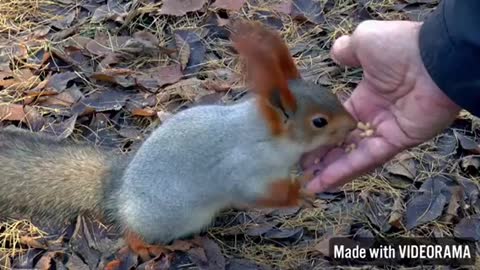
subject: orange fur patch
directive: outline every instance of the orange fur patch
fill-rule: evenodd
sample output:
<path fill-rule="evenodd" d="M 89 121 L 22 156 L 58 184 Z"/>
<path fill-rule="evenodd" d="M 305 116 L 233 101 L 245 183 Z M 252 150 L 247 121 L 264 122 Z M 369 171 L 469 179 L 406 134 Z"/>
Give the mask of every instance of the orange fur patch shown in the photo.
<path fill-rule="evenodd" d="M 293 182 L 287 179 L 288 180 L 282 180 L 276 181 L 270 185 L 269 191 L 266 197 L 260 199 L 256 202 L 256 206 L 271 208 L 280 207 L 289 207 L 298 206 L 301 193 L 300 189 L 301 189 L 299 182 Z"/>
<path fill-rule="evenodd" d="M 135 233 L 128 230 L 125 234 L 125 239 L 129 247 L 132 251 L 133 252 L 141 257 L 143 261 L 147 261 L 152 258 L 151 257 L 150 255 L 157 256 L 161 254 L 165 254 L 169 252 L 169 250 L 159 245 L 152 245 L 148 244 L 139 236 Z"/>

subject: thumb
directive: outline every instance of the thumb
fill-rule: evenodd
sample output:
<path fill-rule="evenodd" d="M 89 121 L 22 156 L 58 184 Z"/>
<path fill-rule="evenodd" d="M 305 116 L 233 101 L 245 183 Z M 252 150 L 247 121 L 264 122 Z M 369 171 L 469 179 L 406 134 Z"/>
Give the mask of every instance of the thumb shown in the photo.
<path fill-rule="evenodd" d="M 334 61 L 338 64 L 353 67 L 357 67 L 361 65 L 356 55 L 355 49 L 352 43 L 352 36 L 344 35 L 337 39 L 334 43 L 331 50 L 331 56 Z"/>

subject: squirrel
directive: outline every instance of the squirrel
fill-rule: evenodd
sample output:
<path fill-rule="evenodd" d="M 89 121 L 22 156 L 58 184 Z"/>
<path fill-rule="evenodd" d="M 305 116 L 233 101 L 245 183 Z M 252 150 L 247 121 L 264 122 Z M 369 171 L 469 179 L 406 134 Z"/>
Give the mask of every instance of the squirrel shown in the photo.
<path fill-rule="evenodd" d="M 356 126 L 357 122 L 345 109 L 335 94 L 326 88 L 302 79 L 286 44 L 278 33 L 257 22 L 240 21 L 233 24 L 231 39 L 234 48 L 245 63 L 251 96 L 232 104 L 197 105 L 180 111 L 167 119 L 147 137 L 133 154 L 118 157 L 85 143 L 76 143 L 24 130 L 6 129 L 0 130 L 0 217 L 19 213 L 61 222 L 83 213 L 92 213 L 120 229 L 130 247 L 144 258 L 155 252 L 155 248 L 204 230 L 221 210 L 236 204 L 258 207 L 284 207 L 298 205 L 301 185 L 291 180 L 290 171 L 303 154 L 322 146 L 333 146 L 341 143 Z"/>

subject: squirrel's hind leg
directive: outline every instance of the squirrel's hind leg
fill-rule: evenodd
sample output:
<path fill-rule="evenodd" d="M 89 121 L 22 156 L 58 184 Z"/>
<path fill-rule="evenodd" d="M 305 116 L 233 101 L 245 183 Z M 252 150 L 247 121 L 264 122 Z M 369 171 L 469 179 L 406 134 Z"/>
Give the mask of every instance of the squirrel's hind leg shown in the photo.
<path fill-rule="evenodd" d="M 132 232 L 125 232 L 125 239 L 129 248 L 130 248 L 132 252 L 140 256 L 143 261 L 149 261 L 152 257 L 156 257 L 160 255 L 170 253 L 170 250 L 166 248 L 161 245 L 154 245 L 146 243 L 141 237 L 136 234 Z"/>

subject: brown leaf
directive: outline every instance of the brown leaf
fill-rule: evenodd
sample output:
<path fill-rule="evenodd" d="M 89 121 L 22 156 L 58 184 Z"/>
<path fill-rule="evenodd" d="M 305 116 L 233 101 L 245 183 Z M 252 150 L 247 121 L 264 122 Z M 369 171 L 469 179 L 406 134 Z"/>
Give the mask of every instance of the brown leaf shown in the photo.
<path fill-rule="evenodd" d="M 246 0 L 217 0 L 213 3 L 212 7 L 229 10 L 236 11 L 240 10 L 242 7 L 246 2 Z"/>
<path fill-rule="evenodd" d="M 224 270 L 226 265 L 225 259 L 218 244 L 212 240 L 206 237 L 203 237 L 201 241 L 208 263 L 208 267 L 204 268 L 205 269 L 220 270 Z"/>
<path fill-rule="evenodd" d="M 314 248 L 317 251 L 321 254 L 325 256 L 330 256 L 330 239 L 333 237 L 331 236 L 327 236 L 327 237 L 316 244 Z"/>
<path fill-rule="evenodd" d="M 150 92 L 155 93 L 159 90 L 161 82 L 158 79 L 154 78 L 155 74 L 140 74 L 135 76 L 134 76 L 136 84 L 143 89 Z"/>
<path fill-rule="evenodd" d="M 96 112 L 99 112 L 113 110 L 120 110 L 125 104 L 128 97 L 126 93 L 114 90 L 104 90 L 95 93 L 78 102 L 85 105 L 88 107 L 95 109 Z"/>
<path fill-rule="evenodd" d="M 391 206 L 391 198 L 387 196 L 383 195 L 377 196 L 372 196 L 369 194 L 364 198 L 365 202 L 364 212 L 372 224 L 379 228 L 383 232 L 389 231 L 391 227 L 389 223 L 389 217 Z"/>
<path fill-rule="evenodd" d="M 329 257 L 333 257 L 333 253 L 334 251 L 330 249 L 330 241 L 333 239 L 331 238 L 340 237 L 336 235 L 329 235 L 315 245 L 314 249 L 324 256 Z M 358 245 L 357 242 L 352 239 L 348 238 L 343 238 L 342 244 L 343 243 L 346 249 L 347 248 L 352 248 Z"/>
<path fill-rule="evenodd" d="M 212 80 L 207 80 L 204 84 L 205 88 L 218 92 L 225 92 L 229 91 L 232 87 L 231 84 L 223 82 L 224 83 L 220 83 Z"/>
<path fill-rule="evenodd" d="M 36 269 L 41 270 L 50 270 L 52 266 L 53 256 L 54 258 L 54 253 L 52 252 L 47 252 L 42 256 L 35 266 Z"/>
<path fill-rule="evenodd" d="M 190 74 L 198 72 L 202 68 L 201 63 L 202 64 L 205 58 L 206 48 L 198 34 L 192 31 L 184 30 L 176 30 L 174 33 L 175 39 L 180 38 L 187 43 L 190 49 L 189 59 L 185 70 L 185 74 Z"/>
<path fill-rule="evenodd" d="M 455 151 L 457 147 L 457 141 L 455 137 L 446 133 L 441 135 L 440 135 L 435 145 L 437 148 L 438 155 L 439 154 L 443 156 L 447 156 L 452 155 Z"/>
<path fill-rule="evenodd" d="M 35 265 L 34 265 L 44 253 L 45 251 L 41 249 L 27 249 L 26 253 L 16 257 L 13 262 L 14 269 L 33 269 Z"/>
<path fill-rule="evenodd" d="M 461 134 L 456 131 L 454 131 L 454 133 L 458 140 L 461 147 L 465 150 L 475 154 L 480 154 L 480 145 L 472 138 Z"/>
<path fill-rule="evenodd" d="M 24 107 L 25 115 L 26 113 L 25 121 L 31 130 L 35 132 L 40 131 L 43 127 L 45 123 L 45 119 L 42 116 L 36 109 L 28 105 Z"/>
<path fill-rule="evenodd" d="M 158 48 L 159 42 L 159 41 L 156 36 L 149 32 L 145 31 L 137 31 L 139 32 L 135 32 L 133 36 L 138 42 L 142 43 L 145 47 L 150 48 Z"/>
<path fill-rule="evenodd" d="M 192 261 L 194 263 L 195 263 L 197 267 L 201 267 L 201 266 L 205 267 L 205 265 L 208 265 L 208 260 L 205 252 L 203 248 L 197 247 L 198 248 L 193 248 L 188 250 L 187 253 Z"/>
<path fill-rule="evenodd" d="M 468 217 L 464 218 L 455 226 L 454 231 L 454 235 L 459 238 L 469 240 L 480 241 L 480 215 L 475 215 Z"/>
<path fill-rule="evenodd" d="M 24 121 L 25 117 L 26 117 L 23 105 L 17 104 L 0 104 L 0 120 L 2 121 L 6 120 L 15 121 Z"/>
<path fill-rule="evenodd" d="M 158 68 L 150 71 L 157 71 L 156 75 L 159 81 L 159 86 L 161 87 L 168 84 L 172 84 L 177 82 L 183 77 L 183 73 L 181 72 L 181 68 L 179 65 L 176 64 Z"/>
<path fill-rule="evenodd" d="M 296 215 L 300 210 L 300 207 L 287 207 L 289 208 L 284 208 L 274 209 L 270 212 L 268 214 L 272 216 L 278 216 L 283 217 Z"/>
<path fill-rule="evenodd" d="M 266 222 L 268 223 L 257 224 L 253 224 L 249 226 L 246 232 L 246 235 L 251 236 L 260 236 L 266 233 L 274 228 L 278 223 L 279 222 Z"/>
<path fill-rule="evenodd" d="M 52 21 L 51 24 L 53 26 L 61 30 L 68 28 L 74 20 L 76 16 L 76 11 L 74 10 L 67 14 L 58 16 L 58 19 Z"/>
<path fill-rule="evenodd" d="M 160 16 L 161 15 L 166 15 L 181 16 L 185 15 L 189 12 L 192 12 L 200 10 L 205 4 L 208 1 L 204 0 L 165 0 L 162 7 L 159 11 Z"/>
<path fill-rule="evenodd" d="M 480 155 L 470 155 L 472 156 L 467 156 L 461 159 L 460 161 L 460 165 L 463 170 L 464 171 L 472 174 L 477 173 L 478 173 L 480 166 Z"/>
<path fill-rule="evenodd" d="M 43 244 L 37 239 L 29 236 L 23 235 L 25 236 L 21 236 L 19 240 L 20 243 L 26 245 L 31 248 L 43 249 L 45 250 L 49 248 L 44 244 Z"/>
<path fill-rule="evenodd" d="M 303 20 L 309 21 L 316 24 L 320 24 L 324 22 L 325 18 L 324 17 L 323 7 L 321 2 L 312 0 L 289 0 L 289 1 L 279 4 L 274 8 L 279 12 L 284 13 L 290 15 L 295 19 L 305 21 Z"/>
<path fill-rule="evenodd" d="M 202 81 L 197 78 L 192 78 L 183 80 L 171 85 L 164 88 L 161 94 L 171 96 L 180 96 L 182 99 L 193 102 L 198 100 L 200 97 L 208 95 L 210 93 L 202 87 Z M 159 100 L 162 100 L 162 97 L 159 97 Z"/>
<path fill-rule="evenodd" d="M 66 89 L 67 86 L 70 81 L 77 78 L 78 77 L 76 73 L 74 72 L 69 71 L 65 72 L 57 73 L 51 76 L 47 83 L 46 87 L 48 87 L 52 88 L 58 92 L 61 92 Z"/>
<path fill-rule="evenodd" d="M 59 123 L 51 123 L 47 125 L 45 125 L 43 130 L 41 131 L 43 132 L 59 139 L 65 139 L 69 137 L 73 131 L 75 126 L 76 122 L 78 116 L 76 114 L 64 121 Z"/>
<path fill-rule="evenodd" d="M 98 81 L 102 81 L 116 84 L 120 85 L 124 87 L 130 87 L 136 85 L 135 80 L 133 76 L 135 73 L 134 71 L 127 69 L 121 69 L 112 68 L 108 69 L 104 69 L 103 71 L 97 72 L 91 75 L 91 79 L 92 78 Z"/>
<path fill-rule="evenodd" d="M 122 22 L 124 16 L 127 11 L 126 7 L 121 5 L 115 1 L 108 1 L 107 5 L 103 5 L 97 8 L 94 13 L 91 19 L 92 24 L 93 23 L 98 23 L 107 20 L 113 20 L 115 21 Z"/>
<path fill-rule="evenodd" d="M 403 228 L 402 224 L 402 220 L 404 213 L 403 205 L 403 201 L 401 197 L 396 197 L 392 208 L 388 222 L 390 225 L 398 229 L 402 229 Z"/>
<path fill-rule="evenodd" d="M 149 117 L 154 116 L 158 113 L 156 111 L 150 108 L 136 108 L 131 111 L 132 115 L 136 116 L 140 116 Z"/>
<path fill-rule="evenodd" d="M 75 254 L 69 254 L 68 259 L 68 260 L 65 266 L 69 269 L 87 270 L 91 269 Z"/>
<path fill-rule="evenodd" d="M 462 186 L 467 198 L 466 197 L 466 202 L 469 204 L 473 205 L 474 204 L 478 201 L 480 193 L 480 190 L 477 183 L 476 183 L 470 179 L 460 176 L 456 176 L 456 179 L 460 184 Z"/>
<path fill-rule="evenodd" d="M 182 251 L 184 252 L 189 250 L 195 246 L 195 244 L 190 241 L 184 240 L 175 240 L 171 245 L 165 246 L 168 249 L 172 251 Z"/>
<path fill-rule="evenodd" d="M 406 228 L 409 230 L 415 227 L 437 219 L 442 213 L 444 207 L 446 203 L 446 197 L 441 193 L 426 192 L 416 196 L 407 204 L 406 215 Z"/>
<path fill-rule="evenodd" d="M 111 68 L 111 66 L 118 64 L 122 59 L 119 57 L 118 57 L 116 53 L 111 53 L 107 55 L 106 55 L 104 59 L 100 62 L 100 66 L 102 69 L 106 69 Z"/>
<path fill-rule="evenodd" d="M 35 30 L 33 34 L 34 37 L 37 38 L 43 38 L 50 32 L 51 28 L 50 26 L 41 26 Z"/>
<path fill-rule="evenodd" d="M 176 41 L 176 45 L 178 52 L 178 59 L 181 65 L 181 69 L 184 70 L 187 66 L 189 60 L 190 54 L 190 47 L 188 43 L 181 37 L 180 36 L 176 36 L 175 41 Z"/>
<path fill-rule="evenodd" d="M 138 129 L 134 127 L 122 127 L 118 132 L 122 137 L 132 139 L 140 139 L 141 137 L 141 131 Z"/>
<path fill-rule="evenodd" d="M 73 86 L 60 93 L 56 95 L 47 97 L 44 101 L 40 102 L 42 106 L 57 106 L 68 107 L 80 100 L 80 99 L 84 97 L 82 93 L 77 86 Z"/>
<path fill-rule="evenodd" d="M 114 36 L 110 37 L 104 36 L 100 36 L 102 37 L 97 37 L 93 40 L 87 43 L 86 48 L 90 53 L 96 56 L 105 56 L 111 53 L 116 51 L 125 46 L 125 44 L 132 38 L 129 36 Z"/>
<path fill-rule="evenodd" d="M 80 255 L 88 265 L 90 269 L 97 269 L 98 262 L 100 261 L 101 253 L 93 247 L 88 244 L 88 239 L 91 238 L 90 233 L 85 225 L 85 218 L 80 215 L 77 218 L 76 226 L 70 241 L 69 242 L 71 248 L 75 253 Z"/>
<path fill-rule="evenodd" d="M 159 118 L 161 122 L 165 122 L 166 120 L 172 116 L 174 115 L 170 113 L 165 111 L 158 111 L 157 113 L 157 117 Z"/>
<path fill-rule="evenodd" d="M 299 227 L 301 228 L 289 229 L 273 228 L 273 229 L 265 233 L 264 237 L 268 239 L 285 240 L 291 239 L 293 240 L 297 240 L 302 237 L 304 232 L 303 228 Z"/>
<path fill-rule="evenodd" d="M 458 211 L 460 207 L 460 203 L 463 202 L 464 194 L 463 189 L 459 186 L 455 186 L 457 187 L 452 187 L 452 195 L 449 202 L 445 215 L 442 220 L 448 222 L 450 222 L 455 219 L 458 218 Z"/>
<path fill-rule="evenodd" d="M 227 269 L 230 270 L 263 270 L 270 269 L 267 267 L 263 267 L 251 261 L 250 261 L 243 259 L 233 258 L 229 260 L 228 267 Z"/>
<path fill-rule="evenodd" d="M 411 158 L 410 159 L 395 161 L 386 166 L 386 170 L 391 174 L 405 177 L 413 181 L 416 177 L 418 172 L 417 171 L 415 159 Z"/>

